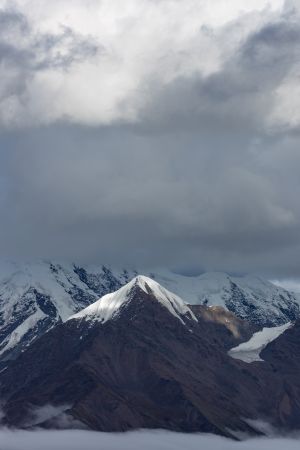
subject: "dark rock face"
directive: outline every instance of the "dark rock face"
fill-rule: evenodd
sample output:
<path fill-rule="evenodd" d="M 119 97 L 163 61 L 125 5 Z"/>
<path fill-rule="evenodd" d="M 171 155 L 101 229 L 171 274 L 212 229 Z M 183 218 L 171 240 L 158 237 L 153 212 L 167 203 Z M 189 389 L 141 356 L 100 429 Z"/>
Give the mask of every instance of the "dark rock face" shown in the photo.
<path fill-rule="evenodd" d="M 276 365 L 277 369 L 287 373 L 291 372 L 297 375 L 295 369 L 300 366 L 300 353 L 299 349 L 300 339 L 300 320 L 297 320 L 293 326 L 289 328 L 275 340 L 268 344 L 268 345 L 262 352 L 262 357 L 266 360 Z"/>
<path fill-rule="evenodd" d="M 8 426 L 27 427 L 32 425 L 32 417 L 36 409 L 51 405 L 59 410 L 63 407 L 66 415 L 91 429 L 106 431 L 120 431 L 138 428 L 163 428 L 171 430 L 212 432 L 232 437 L 232 430 L 256 433 L 245 419 L 265 419 L 280 427 L 300 428 L 298 384 L 287 382 L 289 375 L 284 369 L 284 361 L 277 367 L 277 355 L 282 351 L 280 346 L 276 351 L 269 347 L 264 350 L 272 354 L 266 363 L 247 364 L 230 358 L 226 351 L 233 341 L 238 342 L 251 332 L 247 325 L 229 313 L 222 318 L 222 311 L 203 307 L 193 309 L 199 322 L 186 315 L 183 323 L 158 302 L 151 292 L 146 293 L 136 286 L 131 293 L 131 301 L 122 307 L 118 316 L 102 324 L 96 320 L 74 319 L 55 327 L 35 342 L 0 374 L 0 393 L 4 414 L 3 423 Z M 299 335 L 293 336 L 288 339 L 295 344 L 291 351 L 297 352 L 294 369 L 299 368 L 299 349 L 295 346 Z M 41 419 L 39 425 L 50 426 L 48 421 Z M 295 400 L 291 406 L 291 389 Z"/>
<path fill-rule="evenodd" d="M 283 391 L 278 401 L 278 412 L 281 422 L 289 429 L 299 428 L 300 412 L 300 351 L 299 347 L 300 341 L 300 321 L 297 321 L 294 326 L 288 329 L 275 340 L 268 345 L 261 353 L 262 358 L 269 363 L 275 373 L 280 377 Z"/>

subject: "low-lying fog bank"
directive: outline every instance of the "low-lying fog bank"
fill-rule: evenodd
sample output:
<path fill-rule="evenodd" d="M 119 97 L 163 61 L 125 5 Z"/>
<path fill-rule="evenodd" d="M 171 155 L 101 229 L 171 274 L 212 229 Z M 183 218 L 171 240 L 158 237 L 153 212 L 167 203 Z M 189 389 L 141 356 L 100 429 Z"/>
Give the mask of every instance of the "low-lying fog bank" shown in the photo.
<path fill-rule="evenodd" d="M 286 450 L 299 450 L 300 437 L 286 438 L 266 438 L 246 440 L 242 442 L 236 442 L 224 438 L 211 435 L 195 434 L 185 434 L 162 431 L 143 431 L 115 434 L 91 432 L 87 431 L 34 431 L 30 432 L 26 431 L 18 431 L 0 430 L 0 450 L 87 450 L 174 450 L 197 450 L 201 449 L 210 450 L 254 450 L 280 450 L 283 448 Z"/>

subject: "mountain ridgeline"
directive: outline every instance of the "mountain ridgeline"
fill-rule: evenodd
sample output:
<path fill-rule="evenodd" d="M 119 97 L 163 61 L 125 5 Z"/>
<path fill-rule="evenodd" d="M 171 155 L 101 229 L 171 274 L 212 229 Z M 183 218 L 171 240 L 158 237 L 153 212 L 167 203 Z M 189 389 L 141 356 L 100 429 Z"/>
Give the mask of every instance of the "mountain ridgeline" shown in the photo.
<path fill-rule="evenodd" d="M 14 359 L 35 340 L 58 324 L 64 322 L 71 316 L 97 300 L 102 296 L 117 290 L 129 282 L 138 273 L 134 270 L 114 270 L 105 266 L 83 266 L 50 262 L 40 262 L 36 263 L 0 263 L 0 360 Z M 148 272 L 148 276 L 178 295 L 188 304 L 195 305 L 220 306 L 233 313 L 238 317 L 259 326 L 274 326 L 297 320 L 300 315 L 300 302 L 296 295 L 257 277 L 233 277 L 220 273 L 209 273 L 196 277 L 188 277 L 161 270 Z"/>

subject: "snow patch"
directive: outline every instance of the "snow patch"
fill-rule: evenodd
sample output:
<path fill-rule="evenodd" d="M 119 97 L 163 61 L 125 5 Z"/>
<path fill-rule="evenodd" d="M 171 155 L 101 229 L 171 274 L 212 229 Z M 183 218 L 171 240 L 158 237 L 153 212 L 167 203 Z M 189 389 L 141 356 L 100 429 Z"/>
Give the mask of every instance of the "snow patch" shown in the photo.
<path fill-rule="evenodd" d="M 256 361 L 263 361 L 260 356 L 261 351 L 271 342 L 273 341 L 289 328 L 291 327 L 291 322 L 277 327 L 268 328 L 264 328 L 261 331 L 254 333 L 250 340 L 246 342 L 242 343 L 238 346 L 231 349 L 228 353 L 232 358 L 240 360 L 249 363 Z"/>

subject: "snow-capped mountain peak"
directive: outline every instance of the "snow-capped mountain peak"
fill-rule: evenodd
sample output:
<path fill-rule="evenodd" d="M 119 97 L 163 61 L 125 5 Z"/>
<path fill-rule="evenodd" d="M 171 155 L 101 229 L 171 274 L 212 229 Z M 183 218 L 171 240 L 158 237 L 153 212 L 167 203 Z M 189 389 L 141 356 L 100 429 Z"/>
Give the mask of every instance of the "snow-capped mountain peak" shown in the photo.
<path fill-rule="evenodd" d="M 193 320 L 197 322 L 197 319 L 189 307 L 181 298 L 167 290 L 158 283 L 150 278 L 142 275 L 139 275 L 124 286 L 115 292 L 105 295 L 97 301 L 78 313 L 70 317 L 69 320 L 78 319 L 87 319 L 100 321 L 103 323 L 114 318 L 119 315 L 121 309 L 130 303 L 135 296 L 137 288 L 154 298 L 174 316 L 184 324 L 186 322 L 181 318 L 187 315 Z"/>
<path fill-rule="evenodd" d="M 190 305 L 222 306 L 240 318 L 260 326 L 271 327 L 294 321 L 300 318 L 300 297 L 259 277 L 247 276 L 234 277 L 223 273 L 207 273 L 197 276 L 187 276 L 176 274 L 166 269 L 154 269 L 145 273 L 149 277 L 146 282 L 144 276 L 137 277 L 138 271 L 128 268 L 111 268 L 105 265 L 81 265 L 56 261 L 13 262 L 7 263 L 0 260 L 0 360 L 14 358 L 45 332 L 92 304 L 105 295 L 117 291 L 137 276 L 136 282 L 142 290 L 150 289 L 156 293 L 156 297 L 166 300 L 165 306 L 170 308 L 170 312 L 181 318 L 182 305 L 178 306 L 176 298 L 180 297 L 186 303 Z M 164 295 L 154 283 L 155 282 L 165 287 Z M 165 290 L 176 293 L 171 295 L 173 302 L 165 299 L 169 297 Z"/>

